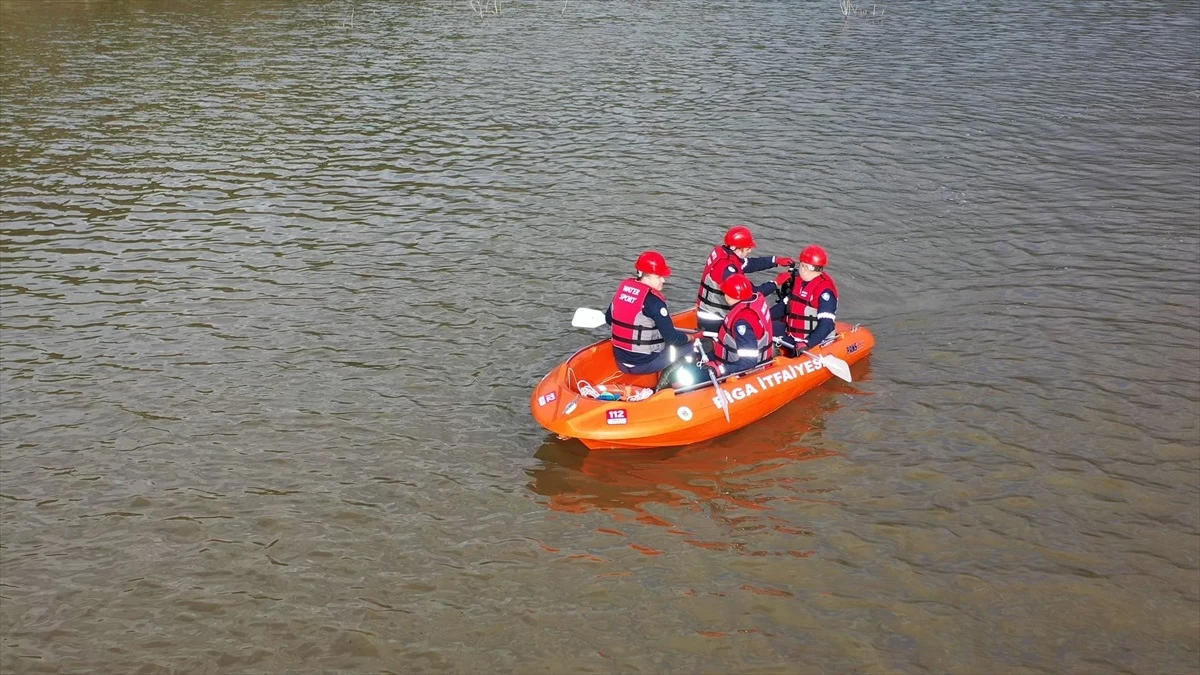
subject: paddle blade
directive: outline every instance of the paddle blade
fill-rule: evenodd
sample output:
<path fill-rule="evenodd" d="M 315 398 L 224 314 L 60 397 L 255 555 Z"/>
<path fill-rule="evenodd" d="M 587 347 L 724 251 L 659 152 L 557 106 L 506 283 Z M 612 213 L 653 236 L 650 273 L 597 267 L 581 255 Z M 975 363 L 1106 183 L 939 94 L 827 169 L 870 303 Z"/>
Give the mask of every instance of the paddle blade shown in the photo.
<path fill-rule="evenodd" d="M 595 328 L 606 324 L 605 313 L 589 308 L 578 308 L 575 312 L 572 321 L 572 326 L 580 328 Z"/>
<path fill-rule="evenodd" d="M 835 356 L 829 355 L 821 356 L 822 365 L 839 378 L 847 382 L 852 382 L 852 379 L 849 366 L 845 361 Z"/>

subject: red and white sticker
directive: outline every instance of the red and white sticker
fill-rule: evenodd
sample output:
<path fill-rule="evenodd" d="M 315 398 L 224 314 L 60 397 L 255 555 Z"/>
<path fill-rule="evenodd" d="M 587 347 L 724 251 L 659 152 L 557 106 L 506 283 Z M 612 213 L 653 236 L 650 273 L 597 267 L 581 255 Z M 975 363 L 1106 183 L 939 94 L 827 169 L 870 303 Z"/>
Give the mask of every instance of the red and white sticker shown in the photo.
<path fill-rule="evenodd" d="M 537 399 L 538 401 L 539 407 L 546 405 L 546 404 L 554 401 L 557 397 L 555 392 L 550 392 L 546 394 L 541 396 Z"/>
<path fill-rule="evenodd" d="M 616 409 L 607 411 L 607 424 L 611 425 L 626 424 L 627 420 L 626 409 Z"/>

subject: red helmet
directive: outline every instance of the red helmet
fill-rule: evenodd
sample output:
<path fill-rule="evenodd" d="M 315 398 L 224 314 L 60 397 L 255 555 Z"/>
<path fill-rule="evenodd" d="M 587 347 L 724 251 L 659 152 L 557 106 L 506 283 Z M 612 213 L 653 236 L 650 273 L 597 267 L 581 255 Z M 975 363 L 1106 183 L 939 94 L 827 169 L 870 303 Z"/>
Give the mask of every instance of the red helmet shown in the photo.
<path fill-rule="evenodd" d="M 655 251 L 646 251 L 638 257 L 635 265 L 635 269 L 640 272 L 646 274 L 652 274 L 664 277 L 670 276 L 671 272 L 663 256 L 659 253 Z"/>
<path fill-rule="evenodd" d="M 740 301 L 750 297 L 753 293 L 753 287 L 750 281 L 744 274 L 737 273 L 731 275 L 724 280 L 721 285 L 721 291 L 726 295 Z"/>
<path fill-rule="evenodd" d="M 755 248 L 756 244 L 749 229 L 745 226 L 741 225 L 737 225 L 728 230 L 724 239 L 724 244 L 731 248 Z"/>
<path fill-rule="evenodd" d="M 815 245 L 809 245 L 799 253 L 799 261 L 806 264 L 821 268 L 827 266 L 828 262 L 828 256 L 826 252 L 822 247 Z"/>

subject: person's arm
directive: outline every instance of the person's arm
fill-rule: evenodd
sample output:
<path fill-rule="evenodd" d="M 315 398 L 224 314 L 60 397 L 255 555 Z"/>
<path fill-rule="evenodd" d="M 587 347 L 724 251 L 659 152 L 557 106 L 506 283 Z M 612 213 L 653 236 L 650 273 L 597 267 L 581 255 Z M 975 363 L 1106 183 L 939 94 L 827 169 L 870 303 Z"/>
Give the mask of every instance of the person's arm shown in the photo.
<path fill-rule="evenodd" d="M 837 300 L 828 289 L 821 296 L 818 302 L 817 324 L 815 329 L 808 335 L 805 341 L 805 347 L 810 348 L 818 345 L 832 333 L 835 327 Z"/>
<path fill-rule="evenodd" d="M 612 310 L 612 304 L 610 301 L 610 305 L 607 308 L 605 312 L 605 320 L 607 325 L 613 325 Z"/>
<path fill-rule="evenodd" d="M 770 309 L 770 314 L 773 324 L 773 330 L 777 343 L 789 349 L 794 349 L 795 345 L 794 339 L 787 333 L 786 324 L 786 318 L 788 298 L 785 297 L 772 305 Z M 781 278 L 788 273 L 784 273 Z"/>
<path fill-rule="evenodd" d="M 656 296 L 652 295 L 645 299 L 642 313 L 652 320 L 668 345 L 680 346 L 688 343 L 690 339 L 688 335 L 679 331 L 674 325 L 665 303 Z"/>
<path fill-rule="evenodd" d="M 768 296 L 775 293 L 779 287 L 774 281 L 769 281 L 753 287 L 755 292 L 759 293 L 765 296 Z"/>
<path fill-rule="evenodd" d="M 755 291 L 764 295 L 768 295 L 776 292 L 778 285 L 774 282 L 767 282 L 753 287 Z M 722 282 L 733 274 L 739 273 L 738 269 L 734 264 L 729 264 L 719 272 L 719 282 Z M 749 261 L 748 262 L 746 268 L 742 270 L 742 274 L 747 274 L 754 270 L 749 269 Z M 761 269 L 772 267 L 772 263 Z M 748 260 L 760 260 L 757 258 L 752 258 Z M 771 258 L 764 258 L 763 260 L 771 260 Z"/>
<path fill-rule="evenodd" d="M 793 259 L 780 256 L 762 256 L 747 258 L 743 267 L 743 273 L 747 274 L 777 267 L 786 267 L 792 263 Z"/>
<path fill-rule="evenodd" d="M 730 276 L 739 272 L 737 266 L 732 263 L 728 264 L 718 272 L 718 279 L 717 277 L 718 284 L 722 283 Z"/>

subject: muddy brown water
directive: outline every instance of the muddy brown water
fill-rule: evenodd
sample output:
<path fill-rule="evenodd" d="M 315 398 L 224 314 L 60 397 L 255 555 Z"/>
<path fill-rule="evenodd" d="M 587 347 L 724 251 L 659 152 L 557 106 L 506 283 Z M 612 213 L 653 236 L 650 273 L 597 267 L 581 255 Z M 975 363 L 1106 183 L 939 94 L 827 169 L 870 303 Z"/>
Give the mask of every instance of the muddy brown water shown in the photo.
<path fill-rule="evenodd" d="M 7 672 L 1198 672 L 1200 662 L 1200 13 L 1195 2 L 879 3 L 883 16 L 843 19 L 836 2 L 508 2 L 481 18 L 464 2 L 0 2 L 0 668 Z M 602 307 L 641 249 L 661 249 L 677 271 L 666 288 L 672 306 L 686 306 L 709 248 L 732 223 L 750 224 L 768 255 L 823 243 L 843 299 L 838 318 L 870 327 L 879 344 L 852 384 L 831 382 L 748 429 L 684 450 L 592 455 L 539 429 L 528 412 L 530 390 L 553 365 L 598 336 L 568 327 L 574 307 Z"/>

